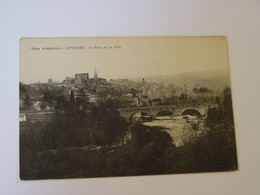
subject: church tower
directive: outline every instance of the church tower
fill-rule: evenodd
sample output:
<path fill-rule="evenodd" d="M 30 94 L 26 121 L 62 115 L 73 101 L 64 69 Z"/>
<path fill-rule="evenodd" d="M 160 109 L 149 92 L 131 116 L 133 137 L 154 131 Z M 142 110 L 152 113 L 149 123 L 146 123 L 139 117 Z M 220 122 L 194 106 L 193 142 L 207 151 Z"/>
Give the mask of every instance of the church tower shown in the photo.
<path fill-rule="evenodd" d="M 96 65 L 95 68 L 94 79 L 97 80 L 98 79 L 98 75 L 96 69 Z"/>

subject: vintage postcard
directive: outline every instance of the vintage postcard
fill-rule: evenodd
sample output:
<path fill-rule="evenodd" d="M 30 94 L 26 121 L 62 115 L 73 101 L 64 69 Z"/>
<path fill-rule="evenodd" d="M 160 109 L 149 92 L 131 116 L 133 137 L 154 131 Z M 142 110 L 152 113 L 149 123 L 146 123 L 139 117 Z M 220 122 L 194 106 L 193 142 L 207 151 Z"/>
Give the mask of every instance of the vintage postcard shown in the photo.
<path fill-rule="evenodd" d="M 203 37 L 113 37 L 79 38 L 20 38 L 19 116 L 20 149 L 20 178 L 24 180 L 129 176 L 228 171 L 233 171 L 238 169 L 233 115 L 227 43 L 226 37 L 220 36 L 208 36 Z"/>

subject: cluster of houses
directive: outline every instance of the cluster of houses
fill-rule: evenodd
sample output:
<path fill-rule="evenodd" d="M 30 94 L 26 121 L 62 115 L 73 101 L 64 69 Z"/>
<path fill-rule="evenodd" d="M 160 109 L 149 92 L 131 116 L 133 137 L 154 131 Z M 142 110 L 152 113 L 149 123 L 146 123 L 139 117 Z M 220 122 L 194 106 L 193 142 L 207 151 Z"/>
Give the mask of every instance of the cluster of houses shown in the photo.
<path fill-rule="evenodd" d="M 47 85 L 47 89 L 52 85 L 57 87 L 57 89 L 62 89 L 65 99 L 69 100 L 72 90 L 75 99 L 81 95 L 79 94 L 83 91 L 87 98 L 89 103 L 93 103 L 94 104 L 105 101 L 109 99 L 115 99 L 120 102 L 122 107 L 131 107 L 148 106 L 161 104 L 161 98 L 156 97 L 160 94 L 161 89 L 160 85 L 156 84 L 146 83 L 144 79 L 137 85 L 135 82 L 124 79 L 121 81 L 116 80 L 113 82 L 108 82 L 103 78 L 99 78 L 96 69 L 93 78 L 89 78 L 89 73 L 81 73 L 75 74 L 75 77 L 68 77 L 60 83 L 55 83 L 49 78 Z M 38 111 L 42 110 L 49 111 L 53 110 L 53 106 L 46 104 L 41 97 L 32 101 L 31 109 Z M 189 94 L 189 97 L 194 99 L 198 97 L 201 99 L 207 99 L 211 98 L 213 99 L 219 94 L 212 92 L 205 93 Z M 31 85 L 37 92 L 42 88 L 40 83 Z M 26 121 L 26 114 L 20 113 L 19 121 Z M 185 84 L 185 91 L 181 93 L 178 97 L 180 97 L 184 94 L 185 98 L 187 95 Z M 20 111 L 24 103 L 24 99 L 20 99 Z"/>
<path fill-rule="evenodd" d="M 63 84 L 67 87 L 71 87 L 84 88 L 88 90 L 89 91 L 95 91 L 103 92 L 106 90 L 107 86 L 107 84 L 106 79 L 102 78 L 98 78 L 98 75 L 96 70 L 95 69 L 94 78 L 89 78 L 89 73 L 81 73 L 75 74 L 75 76 L 74 78 L 68 77 L 64 80 L 63 80 L 62 84 Z"/>

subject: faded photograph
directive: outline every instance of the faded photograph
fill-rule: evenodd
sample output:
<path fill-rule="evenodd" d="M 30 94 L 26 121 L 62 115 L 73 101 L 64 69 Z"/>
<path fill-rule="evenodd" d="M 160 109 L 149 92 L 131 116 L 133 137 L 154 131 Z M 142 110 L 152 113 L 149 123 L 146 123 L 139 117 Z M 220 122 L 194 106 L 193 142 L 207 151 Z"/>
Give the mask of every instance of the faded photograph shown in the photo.
<path fill-rule="evenodd" d="M 227 42 L 226 37 L 220 36 L 199 37 L 122 37 L 76 38 L 20 38 L 19 104 L 20 179 L 25 180 L 130 176 L 209 172 L 224 171 L 233 171 L 238 169 L 232 102 Z"/>

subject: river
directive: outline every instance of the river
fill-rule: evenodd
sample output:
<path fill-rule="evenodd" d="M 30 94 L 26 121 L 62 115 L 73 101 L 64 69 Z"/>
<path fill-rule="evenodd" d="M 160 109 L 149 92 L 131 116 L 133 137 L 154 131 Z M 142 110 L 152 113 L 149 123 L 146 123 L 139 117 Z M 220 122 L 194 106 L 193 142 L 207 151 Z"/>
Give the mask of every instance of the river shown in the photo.
<path fill-rule="evenodd" d="M 156 119 L 149 122 L 143 122 L 144 125 L 151 126 L 156 126 L 163 127 L 168 134 L 170 134 L 174 144 L 178 147 L 179 147 L 188 142 L 190 142 L 201 136 L 206 131 L 205 128 L 204 123 L 205 119 L 201 118 L 191 117 L 185 119 L 182 117 L 171 117 L 167 116 L 169 117 L 156 117 Z"/>

